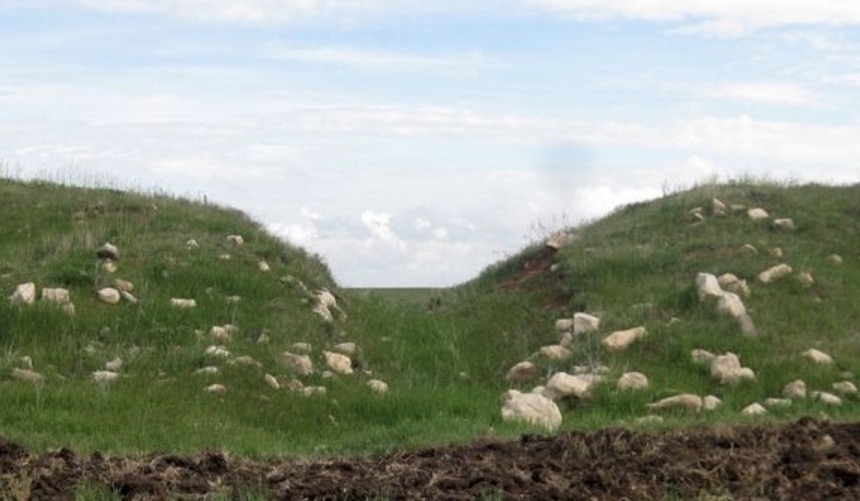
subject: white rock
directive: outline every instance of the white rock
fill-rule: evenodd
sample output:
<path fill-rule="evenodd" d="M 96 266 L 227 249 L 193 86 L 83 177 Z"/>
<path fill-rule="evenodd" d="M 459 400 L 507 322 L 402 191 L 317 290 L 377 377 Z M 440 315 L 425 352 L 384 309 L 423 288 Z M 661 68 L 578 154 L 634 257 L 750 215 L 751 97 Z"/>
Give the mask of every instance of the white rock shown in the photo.
<path fill-rule="evenodd" d="M 509 390 L 504 394 L 501 414 L 504 421 L 523 421 L 538 426 L 544 427 L 551 431 L 558 429 L 562 421 L 561 412 L 554 401 L 540 394 L 534 393 L 522 393 L 516 390 Z"/>
<path fill-rule="evenodd" d="M 719 299 L 724 293 L 716 276 L 709 273 L 699 272 L 696 277 L 696 283 L 699 300 L 703 301 L 709 298 Z"/>
<path fill-rule="evenodd" d="M 577 239 L 576 234 L 566 230 L 561 230 L 554 233 L 547 238 L 545 242 L 545 246 L 555 250 L 559 250 L 569 245 Z"/>
<path fill-rule="evenodd" d="M 758 276 L 758 280 L 763 283 L 767 284 L 792 274 L 792 269 L 788 264 L 783 263 L 772 267 L 762 272 Z"/>
<path fill-rule="evenodd" d="M 193 239 L 188 239 L 186 242 L 186 246 L 188 249 L 192 249 L 200 247 L 199 246 L 199 244 L 197 240 L 192 238 Z"/>
<path fill-rule="evenodd" d="M 622 391 L 627 390 L 636 390 L 648 388 L 649 382 L 648 377 L 639 372 L 626 372 L 617 380 L 617 389 Z"/>
<path fill-rule="evenodd" d="M 280 384 L 275 376 L 272 375 L 268 373 L 264 375 L 264 381 L 265 381 L 267 385 L 276 390 L 280 389 Z"/>
<path fill-rule="evenodd" d="M 115 262 L 111 260 L 104 260 L 101 265 L 102 270 L 106 272 L 111 274 L 116 272 L 118 268 Z"/>
<path fill-rule="evenodd" d="M 207 386 L 202 390 L 207 393 L 221 394 L 226 392 L 227 388 L 222 384 L 212 384 Z"/>
<path fill-rule="evenodd" d="M 821 364 L 832 364 L 833 360 L 831 356 L 819 350 L 815 349 L 809 349 L 802 353 L 802 356 L 816 363 Z"/>
<path fill-rule="evenodd" d="M 574 323 L 573 318 L 560 318 L 555 321 L 554 325 L 555 329 L 559 334 L 572 331 Z"/>
<path fill-rule="evenodd" d="M 237 295 L 231 295 L 225 297 L 225 301 L 229 303 L 233 304 L 241 302 L 242 298 L 241 296 Z"/>
<path fill-rule="evenodd" d="M 206 348 L 205 353 L 210 356 L 221 358 L 227 358 L 230 356 L 230 352 L 224 346 L 218 345 L 211 345 Z"/>
<path fill-rule="evenodd" d="M 244 355 L 233 358 L 227 362 L 231 365 L 262 368 L 262 364 L 258 361 L 252 357 L 247 355 Z"/>
<path fill-rule="evenodd" d="M 753 256 L 758 254 L 758 251 L 756 247 L 750 244 L 745 244 L 740 248 L 740 252 L 742 255 Z"/>
<path fill-rule="evenodd" d="M 828 392 L 815 391 L 811 393 L 811 397 L 815 400 L 830 405 L 842 405 L 842 401 L 840 397 Z"/>
<path fill-rule="evenodd" d="M 809 272 L 800 272 L 797 276 L 797 280 L 804 288 L 808 288 L 815 284 L 815 280 Z"/>
<path fill-rule="evenodd" d="M 600 328 L 600 318 L 583 312 L 574 313 L 573 322 L 573 330 L 574 334 L 584 334 L 596 331 Z"/>
<path fill-rule="evenodd" d="M 722 405 L 722 401 L 717 397 L 713 395 L 708 395 L 703 398 L 703 404 L 702 409 L 706 411 L 711 411 L 715 410 Z"/>
<path fill-rule="evenodd" d="M 194 375 L 214 375 L 220 373 L 220 368 L 213 366 L 205 366 L 194 371 Z"/>
<path fill-rule="evenodd" d="M 40 383 L 44 382 L 45 379 L 43 375 L 30 369 L 13 368 L 11 374 L 13 378 L 26 382 L 34 384 Z"/>
<path fill-rule="evenodd" d="M 261 261 L 258 264 L 258 270 L 265 273 L 271 271 L 271 268 L 269 264 L 265 261 Z"/>
<path fill-rule="evenodd" d="M 197 306 L 196 299 L 180 298 L 171 298 L 171 304 L 173 307 L 185 309 L 193 308 Z"/>
<path fill-rule="evenodd" d="M 703 401 L 701 397 L 691 394 L 682 394 L 677 396 L 668 397 L 651 404 L 647 404 L 647 407 L 651 410 L 682 409 L 697 412 L 701 410 L 703 405 Z"/>
<path fill-rule="evenodd" d="M 832 388 L 838 393 L 845 395 L 850 395 L 857 394 L 858 390 L 856 386 L 853 382 L 849 381 L 840 381 L 832 384 Z"/>
<path fill-rule="evenodd" d="M 219 255 L 219 259 L 225 261 L 231 260 L 232 258 L 231 254 L 227 253 L 223 253 Z"/>
<path fill-rule="evenodd" d="M 756 221 L 767 219 L 770 217 L 767 211 L 761 208 L 750 208 L 747 212 L 749 219 Z"/>
<path fill-rule="evenodd" d="M 802 380 L 799 379 L 786 384 L 783 390 L 783 396 L 790 399 L 802 399 L 806 398 L 807 394 L 806 383 Z"/>
<path fill-rule="evenodd" d="M 715 215 L 726 215 L 728 209 L 725 203 L 716 198 L 712 198 L 712 213 Z"/>
<path fill-rule="evenodd" d="M 717 379 L 723 384 L 735 384 L 745 380 L 751 380 L 755 378 L 753 371 L 748 368 L 741 367 L 738 356 L 731 352 L 715 357 L 711 362 L 710 370 L 711 376 Z"/>
<path fill-rule="evenodd" d="M 22 356 L 19 360 L 20 363 L 24 368 L 32 370 L 34 366 L 33 367 L 33 362 L 31 357 L 29 356 Z"/>
<path fill-rule="evenodd" d="M 122 298 L 132 304 L 138 304 L 138 300 L 134 295 L 129 292 L 125 291 L 120 291 L 120 294 Z"/>
<path fill-rule="evenodd" d="M 828 256 L 827 260 L 832 264 L 837 266 L 842 265 L 844 261 L 842 257 L 840 255 L 836 254 L 832 254 Z"/>
<path fill-rule="evenodd" d="M 345 343 L 340 343 L 333 346 L 332 349 L 334 351 L 345 355 L 350 356 L 354 355 L 358 350 L 358 348 L 356 344 L 352 342 L 343 342 Z"/>
<path fill-rule="evenodd" d="M 327 391 L 326 387 L 322 386 L 308 386 L 300 389 L 299 392 L 301 395 L 309 397 L 319 395 L 326 395 Z"/>
<path fill-rule="evenodd" d="M 306 376 L 312 374 L 314 369 L 312 361 L 308 355 L 300 355 L 289 352 L 285 352 L 281 354 L 279 361 L 281 365 L 291 373 L 300 376 Z"/>
<path fill-rule="evenodd" d="M 345 375 L 350 375 L 354 373 L 352 366 L 352 362 L 349 357 L 342 354 L 327 351 L 323 351 L 323 353 L 326 363 L 334 372 Z"/>
<path fill-rule="evenodd" d="M 647 415 L 645 416 L 639 417 L 635 419 L 635 423 L 642 425 L 658 424 L 664 421 L 663 417 L 658 415 Z"/>
<path fill-rule="evenodd" d="M 262 333 L 261 333 L 256 342 L 260 345 L 268 344 L 270 340 L 269 335 L 264 332 Z"/>
<path fill-rule="evenodd" d="M 564 398 L 570 396 L 574 396 L 578 398 L 586 398 L 594 383 L 585 379 L 580 376 L 571 375 L 564 372 L 556 372 L 546 383 L 543 395 L 553 400 Z"/>
<path fill-rule="evenodd" d="M 793 219 L 789 218 L 781 218 L 773 220 L 773 223 L 775 227 L 781 230 L 787 231 L 791 231 L 795 229 L 795 225 Z"/>
<path fill-rule="evenodd" d="M 777 259 L 781 259 L 784 257 L 784 253 L 781 247 L 775 247 L 769 250 L 769 254 L 772 258 Z"/>
<path fill-rule="evenodd" d="M 291 351 L 297 354 L 304 355 L 309 355 L 312 351 L 312 344 L 305 342 L 296 342 L 291 345 L 290 348 Z"/>
<path fill-rule="evenodd" d="M 244 244 L 244 240 L 242 236 L 240 235 L 229 235 L 226 237 L 226 241 L 230 244 L 236 245 L 237 246 L 241 246 Z"/>
<path fill-rule="evenodd" d="M 121 292 L 133 292 L 134 288 L 134 284 L 129 281 L 117 278 L 113 280 L 113 284 L 114 288 L 115 288 Z"/>
<path fill-rule="evenodd" d="M 317 303 L 312 307 L 312 311 L 321 317 L 324 321 L 329 322 L 333 322 L 333 316 L 330 310 L 323 303 Z"/>
<path fill-rule="evenodd" d="M 753 403 L 746 407 L 741 411 L 743 415 L 754 416 L 758 416 L 767 414 L 767 409 L 758 403 Z"/>
<path fill-rule="evenodd" d="M 731 316 L 732 317 L 737 318 L 746 313 L 746 309 L 742 301 L 738 295 L 732 292 L 724 292 L 722 296 L 718 299 L 716 307 L 718 313 Z"/>
<path fill-rule="evenodd" d="M 91 373 L 91 377 L 95 382 L 100 383 L 108 383 L 116 381 L 119 377 L 119 373 L 113 371 L 107 370 L 99 370 Z"/>
<path fill-rule="evenodd" d="M 570 355 L 570 351 L 566 348 L 560 345 L 549 345 L 541 347 L 539 351 L 539 355 L 544 358 L 551 360 L 562 360 L 568 358 Z"/>
<path fill-rule="evenodd" d="M 223 326 L 216 326 L 211 327 L 209 334 L 210 338 L 215 341 L 224 342 L 230 341 L 232 338 L 231 333 Z"/>
<path fill-rule="evenodd" d="M 118 372 L 122 369 L 123 365 L 123 358 L 117 357 L 105 363 L 105 368 L 107 371 Z"/>
<path fill-rule="evenodd" d="M 691 357 L 693 362 L 697 364 L 701 364 L 710 366 L 711 362 L 715 359 L 716 355 L 706 350 L 700 349 L 693 349 L 691 352 Z"/>
<path fill-rule="evenodd" d="M 96 251 L 97 257 L 102 260 L 109 260 L 116 261 L 119 257 L 119 252 L 117 247 L 110 242 L 106 242 Z"/>
<path fill-rule="evenodd" d="M 606 337 L 602 342 L 602 344 L 609 352 L 620 352 L 625 350 L 635 341 L 645 336 L 647 332 L 645 327 L 642 326 L 615 332 Z"/>
<path fill-rule="evenodd" d="M 120 293 L 117 289 L 110 287 L 99 289 L 98 294 L 98 298 L 103 302 L 110 304 L 116 304 L 120 302 L 122 297 Z"/>
<path fill-rule="evenodd" d="M 43 288 L 41 297 L 43 301 L 46 301 L 61 305 L 70 303 L 70 294 L 68 289 L 60 288 Z"/>
<path fill-rule="evenodd" d="M 559 345 L 565 348 L 570 349 L 574 343 L 573 334 L 570 332 L 563 332 L 560 337 Z"/>
<path fill-rule="evenodd" d="M 371 379 L 366 383 L 369 388 L 374 392 L 378 394 L 386 394 L 389 392 L 389 388 L 387 384 L 381 380 L 375 379 Z"/>
<path fill-rule="evenodd" d="M 540 369 L 533 363 L 529 361 L 525 361 L 516 364 L 508 370 L 506 378 L 509 383 L 515 383 L 531 381 L 537 378 L 540 374 Z"/>
<path fill-rule="evenodd" d="M 792 405 L 792 400 L 788 398 L 765 398 L 764 403 L 765 407 L 786 407 Z"/>

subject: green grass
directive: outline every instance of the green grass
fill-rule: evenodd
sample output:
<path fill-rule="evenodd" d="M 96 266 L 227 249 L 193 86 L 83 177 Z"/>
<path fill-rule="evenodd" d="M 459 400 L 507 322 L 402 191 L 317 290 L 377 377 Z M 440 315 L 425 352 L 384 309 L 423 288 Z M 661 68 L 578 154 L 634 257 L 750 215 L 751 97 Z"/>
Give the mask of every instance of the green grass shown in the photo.
<path fill-rule="evenodd" d="M 425 289 L 339 290 L 321 258 L 279 241 L 238 211 L 175 197 L 0 179 L 0 289 L 7 296 L 21 282 L 70 289 L 76 312 L 73 317 L 45 303 L 22 307 L 0 302 L 0 432 L 38 451 L 63 445 L 84 453 L 97 450 L 113 454 L 221 449 L 252 457 L 366 454 L 488 437 L 512 438 L 532 427 L 502 422 L 498 406 L 508 368 L 558 340 L 553 321 L 582 310 L 602 317 L 601 331 L 576 342 L 571 360 L 553 364 L 537 360 L 549 372 L 587 363 L 607 364 L 611 379 L 630 369 L 646 373 L 653 385 L 645 391 L 620 393 L 610 384 L 598 386 L 589 400 L 564 402 L 565 429 L 589 429 L 635 422 L 650 401 L 677 393 L 714 394 L 725 401 L 720 411 L 694 416 L 671 412 L 660 428 L 745 420 L 738 412 L 748 404 L 780 393 L 783 384 L 801 377 L 811 389 L 827 390 L 831 383 L 860 372 L 860 186 L 834 187 L 753 182 L 702 185 L 655 201 L 622 207 L 605 218 L 574 229 L 580 238 L 554 256 L 555 270 L 523 280 L 521 270 L 545 252 L 539 242 L 488 269 L 469 283 L 447 290 Z M 756 340 L 743 337 L 733 321 L 719 317 L 697 300 L 693 281 L 699 271 L 736 274 L 750 282 L 754 293 L 745 302 L 761 334 Z M 307 385 L 326 385 L 327 395 L 310 397 L 268 387 L 262 377 L 270 373 L 285 383 L 290 377 L 278 363 L 279 354 L 298 341 L 311 343 L 317 373 L 302 380 Z M 688 356 L 693 348 L 739 353 L 743 364 L 756 370 L 757 381 L 722 387 Z M 715 196 L 727 203 L 764 207 L 775 217 L 793 217 L 798 229 L 788 234 L 737 213 L 692 225 L 688 213 L 695 206 L 708 207 Z M 344 340 L 357 343 L 366 373 L 323 378 L 323 351 Z M 230 323 L 240 328 L 227 347 L 233 355 L 252 356 L 261 367 L 234 366 L 204 354 L 210 327 Z M 781 246 L 786 264 L 814 275 L 816 284 L 807 290 L 790 278 L 764 287 L 754 281 L 758 272 L 775 263 L 766 250 Z M 286 277 L 296 277 L 310 289 L 329 288 L 336 293 L 349 319 L 327 324 L 311 312 L 308 294 Z M 850 396 L 840 408 L 805 401 L 771 414 L 770 421 L 824 412 L 836 419 L 856 419 L 859 398 Z M 609 355 L 599 344 L 604 333 L 644 324 L 650 334 L 622 354 Z M 140 304 L 109 305 L 98 302 L 94 291 L 116 277 L 132 281 Z M 120 380 L 105 387 L 92 381 L 89 374 L 117 356 L 125 361 Z M 94 251 L 108 240 L 120 248 L 119 270 L 112 275 L 100 270 Z M 46 380 L 36 387 L 10 377 L 26 355 Z M 816 367 L 798 355 L 812 346 L 833 354 L 835 367 Z M 391 388 L 389 395 L 374 395 L 364 384 L 371 378 L 383 379 Z M 195 297 L 199 307 L 182 311 L 169 306 L 171 297 Z M 227 392 L 218 396 L 202 392 L 211 383 L 225 384 Z M 756 256 L 743 257 L 736 250 L 748 242 L 760 250 Z M 227 234 L 242 234 L 246 243 L 241 248 L 227 244 Z M 195 375 L 206 364 L 222 368 L 218 376 Z M 834 252 L 846 260 L 841 267 L 827 261 Z M 273 268 L 266 274 L 257 269 L 263 259 Z M 198 249 L 185 246 L 190 237 L 200 242 Z M 232 295 L 242 296 L 237 304 L 225 300 Z"/>

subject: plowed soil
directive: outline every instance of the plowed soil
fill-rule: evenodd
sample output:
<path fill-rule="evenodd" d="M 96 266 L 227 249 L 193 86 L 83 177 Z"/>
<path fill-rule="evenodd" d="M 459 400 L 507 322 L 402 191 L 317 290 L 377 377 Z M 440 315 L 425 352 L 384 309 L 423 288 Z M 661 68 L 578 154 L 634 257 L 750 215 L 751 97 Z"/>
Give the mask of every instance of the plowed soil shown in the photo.
<path fill-rule="evenodd" d="M 521 499 L 526 500 L 575 499 L 778 499 L 783 500 L 860 499 L 860 423 L 832 423 L 805 418 L 782 426 L 739 427 L 725 426 L 670 432 L 647 432 L 613 428 L 591 433 L 566 433 L 553 436 L 525 436 L 514 442 L 481 442 L 465 446 L 448 446 L 368 458 L 315 461 L 250 461 L 212 452 L 193 457 L 158 455 L 132 458 L 106 457 L 99 453 L 84 458 L 67 449 L 36 455 L 11 442 L 0 441 L 0 483 L 5 499 L 72 499 L 78 484 L 112 490 L 123 499 L 202 499 L 221 494 L 221 499 L 264 499 Z"/>

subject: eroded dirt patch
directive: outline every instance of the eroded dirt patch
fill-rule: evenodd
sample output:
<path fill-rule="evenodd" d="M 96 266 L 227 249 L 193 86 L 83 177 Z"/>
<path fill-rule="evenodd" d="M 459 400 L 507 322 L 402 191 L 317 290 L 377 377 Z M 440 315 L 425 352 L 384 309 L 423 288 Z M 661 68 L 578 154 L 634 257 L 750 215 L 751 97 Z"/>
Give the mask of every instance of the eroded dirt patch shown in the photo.
<path fill-rule="evenodd" d="M 213 452 L 191 457 L 156 455 L 134 458 L 106 457 L 98 453 L 84 458 L 67 449 L 39 455 L 30 453 L 14 443 L 0 440 L 0 485 L 4 499 L 71 499 L 78 484 L 112 489 L 124 499 L 202 499 L 215 493 L 264 495 L 272 499 L 492 499 L 709 499 L 838 499 L 860 499 L 860 423 L 831 423 L 805 418 L 790 424 L 768 427 L 719 427 L 671 432 L 640 432 L 615 427 L 592 433 L 566 433 L 551 437 L 525 436 L 515 442 L 479 442 L 471 445 L 439 447 L 366 459 L 342 459 L 308 462 L 271 460 L 254 462 Z"/>

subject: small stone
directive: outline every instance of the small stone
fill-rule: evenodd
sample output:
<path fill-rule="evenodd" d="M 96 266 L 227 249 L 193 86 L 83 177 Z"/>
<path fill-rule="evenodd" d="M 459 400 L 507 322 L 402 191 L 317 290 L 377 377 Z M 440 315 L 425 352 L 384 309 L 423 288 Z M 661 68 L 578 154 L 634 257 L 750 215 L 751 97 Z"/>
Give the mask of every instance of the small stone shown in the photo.
<path fill-rule="evenodd" d="M 658 415 L 648 415 L 636 418 L 635 423 L 642 425 L 659 424 L 664 421 L 663 417 Z"/>
<path fill-rule="evenodd" d="M 849 381 L 842 381 L 840 382 L 833 383 L 832 388 L 838 393 L 845 395 L 850 395 L 857 394 L 858 390 L 856 386 L 853 382 Z"/>
<path fill-rule="evenodd" d="M 562 360 L 568 358 L 570 355 L 570 351 L 566 348 L 560 345 L 550 345 L 541 347 L 539 351 L 540 356 L 549 360 Z"/>
<path fill-rule="evenodd" d="M 556 331 L 560 334 L 565 332 L 569 332 L 573 329 L 574 321 L 572 318 L 562 318 L 556 320 L 554 324 Z"/>
<path fill-rule="evenodd" d="M 531 393 L 522 393 L 516 390 L 508 390 L 503 397 L 503 405 L 501 411 L 502 418 L 506 421 L 523 421 L 538 426 L 544 427 L 551 431 L 558 429 L 562 421 L 561 413 L 556 403 L 541 394 Z"/>
<path fill-rule="evenodd" d="M 740 248 L 740 252 L 742 255 L 753 256 L 758 254 L 758 251 L 756 247 L 750 244 L 745 244 Z"/>
<path fill-rule="evenodd" d="M 717 397 L 713 395 L 708 395 L 703 398 L 703 404 L 702 409 L 706 411 L 711 411 L 715 410 L 722 405 L 722 401 Z"/>
<path fill-rule="evenodd" d="M 767 211 L 761 208 L 752 208 L 747 211 L 747 214 L 750 220 L 757 221 L 764 220 L 769 218 Z"/>
<path fill-rule="evenodd" d="M 343 343 L 339 343 L 332 347 L 332 350 L 339 353 L 349 356 L 355 355 L 358 350 L 358 348 L 356 344 L 352 342 L 345 342 Z"/>
<path fill-rule="evenodd" d="M 194 375 L 214 375 L 220 373 L 220 368 L 213 366 L 205 366 L 194 371 Z"/>
<path fill-rule="evenodd" d="M 795 229 L 795 225 L 793 219 L 789 218 L 780 218 L 773 221 L 774 226 L 779 229 L 785 231 L 792 231 Z"/>
<path fill-rule="evenodd" d="M 107 370 L 99 370 L 91 373 L 91 377 L 95 382 L 104 384 L 109 383 L 116 381 L 119 377 L 119 373 L 113 371 Z"/>
<path fill-rule="evenodd" d="M 764 405 L 767 407 L 786 407 L 792 405 L 792 400 L 788 398 L 768 398 L 764 400 Z"/>
<path fill-rule="evenodd" d="M 232 304 L 238 303 L 242 300 L 241 296 L 235 295 L 225 296 L 225 301 Z"/>
<path fill-rule="evenodd" d="M 352 366 L 352 362 L 349 357 L 339 353 L 324 351 L 323 354 L 327 365 L 335 372 L 344 375 L 350 375 L 354 373 Z"/>
<path fill-rule="evenodd" d="M 746 309 L 741 299 L 737 294 L 730 292 L 724 292 L 717 302 L 716 309 L 718 313 L 737 318 L 746 313 Z"/>
<path fill-rule="evenodd" d="M 531 381 L 537 378 L 540 374 L 540 369 L 531 362 L 526 361 L 515 364 L 507 373 L 506 378 L 508 382 L 515 383 Z"/>
<path fill-rule="evenodd" d="M 171 298 L 171 305 L 176 308 L 185 309 L 196 308 L 197 304 L 195 299 L 181 298 Z"/>
<path fill-rule="evenodd" d="M 742 414 L 752 416 L 758 416 L 767 414 L 767 409 L 758 403 L 753 403 L 746 407 L 742 410 Z"/>
<path fill-rule="evenodd" d="M 228 235 L 226 238 L 227 242 L 236 246 L 241 246 L 244 244 L 244 240 L 242 236 L 240 235 Z"/>
<path fill-rule="evenodd" d="M 128 302 L 132 304 L 138 304 L 138 300 L 134 295 L 129 292 L 125 291 L 120 291 L 120 294 L 123 299 Z"/>
<path fill-rule="evenodd" d="M 230 356 L 230 352 L 223 346 L 217 345 L 208 346 L 204 353 L 207 355 L 220 358 L 227 358 Z"/>
<path fill-rule="evenodd" d="M 671 397 L 665 398 L 655 403 L 647 404 L 647 407 L 652 410 L 681 409 L 697 412 L 701 410 L 703 405 L 703 401 L 701 397 L 691 394 L 682 394 Z"/>
<path fill-rule="evenodd" d="M 264 381 L 265 381 L 267 385 L 276 390 L 280 389 L 280 384 L 277 379 L 273 375 L 269 374 L 265 374 L 264 377 Z"/>
<path fill-rule="evenodd" d="M 114 288 L 115 288 L 121 292 L 133 292 L 134 288 L 134 284 L 129 281 L 117 278 L 113 280 L 113 284 Z"/>
<path fill-rule="evenodd" d="M 209 332 L 210 338 L 215 341 L 224 342 L 233 340 L 231 334 L 225 327 L 216 325 L 211 328 Z"/>
<path fill-rule="evenodd" d="M 842 399 L 832 393 L 817 391 L 811 393 L 811 397 L 815 400 L 829 405 L 835 405 L 837 406 L 842 405 Z"/>
<path fill-rule="evenodd" d="M 29 383 L 34 384 L 42 383 L 45 379 L 43 375 L 30 369 L 14 368 L 11 374 L 13 378 Z"/>
<path fill-rule="evenodd" d="M 709 298 L 718 299 L 722 297 L 724 293 L 716 276 L 709 273 L 701 272 L 697 274 L 695 282 L 697 287 L 698 296 L 700 301 L 704 301 Z"/>
<path fill-rule="evenodd" d="M 312 344 L 305 342 L 296 342 L 291 345 L 290 348 L 291 351 L 297 354 L 304 355 L 309 355 L 312 351 Z"/>
<path fill-rule="evenodd" d="M 271 271 L 271 267 L 268 263 L 264 261 L 260 261 L 258 264 L 258 270 L 265 273 Z"/>
<path fill-rule="evenodd" d="M 808 271 L 803 271 L 797 274 L 797 280 L 803 288 L 807 289 L 811 287 L 815 284 L 815 280 L 812 276 Z"/>
<path fill-rule="evenodd" d="M 265 333 L 261 333 L 256 341 L 258 345 L 268 344 L 270 340 L 270 337 Z"/>
<path fill-rule="evenodd" d="M 60 288 L 43 288 L 41 297 L 43 301 L 46 301 L 61 305 L 70 303 L 70 294 L 68 289 Z"/>
<path fill-rule="evenodd" d="M 806 398 L 807 394 L 806 383 L 802 380 L 798 379 L 787 384 L 783 389 L 783 396 L 793 400 Z"/>
<path fill-rule="evenodd" d="M 309 397 L 314 396 L 320 395 L 318 396 L 326 395 L 327 391 L 326 387 L 322 386 L 308 386 L 300 389 L 299 392 L 301 395 Z"/>
<path fill-rule="evenodd" d="M 557 372 L 548 381 L 544 390 L 543 395 L 550 399 L 555 400 L 569 396 L 574 396 L 578 398 L 583 398 L 587 397 L 593 385 L 593 383 L 578 375 L 572 375 L 562 372 Z"/>
<path fill-rule="evenodd" d="M 639 390 L 648 388 L 649 384 L 648 377 L 639 372 L 626 372 L 621 376 L 617 382 L 617 389 L 622 391 L 629 390 Z"/>
<path fill-rule="evenodd" d="M 227 389 L 223 384 L 213 384 L 205 387 L 203 390 L 206 393 L 221 394 L 225 393 Z"/>
<path fill-rule="evenodd" d="M 199 244 L 197 240 L 192 238 L 193 239 L 188 239 L 186 242 L 186 247 L 189 249 L 194 249 L 199 247 Z"/>
<path fill-rule="evenodd" d="M 378 394 L 386 394 L 389 392 L 389 388 L 387 384 L 380 380 L 376 379 L 372 379 L 367 382 L 367 386 L 374 392 Z"/>
<path fill-rule="evenodd" d="M 816 363 L 821 364 L 832 364 L 833 360 L 831 356 L 819 350 L 815 349 L 810 349 L 802 353 L 802 356 Z"/>
<path fill-rule="evenodd" d="M 609 352 L 620 352 L 625 350 L 635 341 L 643 337 L 647 334 L 645 326 L 641 326 L 625 330 L 614 332 L 602 340 L 602 344 Z"/>
<path fill-rule="evenodd" d="M 832 264 L 837 266 L 842 265 L 844 261 L 842 257 L 840 255 L 836 254 L 832 254 L 828 256 L 827 260 Z"/>
<path fill-rule="evenodd" d="M 231 365 L 250 367 L 254 367 L 261 368 L 262 364 L 251 356 L 243 355 L 234 358 L 228 362 Z"/>
<path fill-rule="evenodd" d="M 289 352 L 285 352 L 280 355 L 279 363 L 286 368 L 291 373 L 300 376 L 306 376 L 312 374 L 314 369 L 312 361 L 308 355 L 300 355 Z"/>
<path fill-rule="evenodd" d="M 118 248 L 114 245 L 106 241 L 96 252 L 97 257 L 102 260 L 107 260 L 116 261 L 119 257 L 119 253 Z"/>
<path fill-rule="evenodd" d="M 710 366 L 711 362 L 715 359 L 716 355 L 706 350 L 700 349 L 693 349 L 691 352 L 691 357 L 693 362 L 697 364 Z"/>
<path fill-rule="evenodd" d="M 583 312 L 574 313 L 573 322 L 573 331 L 575 335 L 590 333 L 598 330 L 600 326 L 600 318 Z"/>
<path fill-rule="evenodd" d="M 98 296 L 101 301 L 110 304 L 116 304 L 120 302 L 122 296 L 118 290 L 114 288 L 110 287 L 99 289 Z"/>
<path fill-rule="evenodd" d="M 758 276 L 759 281 L 766 284 L 771 283 L 776 280 L 780 279 L 789 275 L 792 273 L 792 268 L 788 265 L 783 263 L 772 267 L 760 273 Z"/>
<path fill-rule="evenodd" d="M 227 253 L 223 253 L 219 255 L 219 259 L 224 261 L 231 260 L 232 258 L 231 254 Z"/>
<path fill-rule="evenodd" d="M 20 284 L 9 298 L 10 301 L 14 304 L 20 304 L 33 305 L 36 299 L 36 285 L 32 282 Z"/>
<path fill-rule="evenodd" d="M 102 270 L 108 273 L 112 274 L 116 272 L 118 268 L 115 262 L 111 260 L 107 260 L 103 261 L 101 266 Z"/>
<path fill-rule="evenodd" d="M 121 357 L 117 357 L 110 361 L 105 364 L 105 368 L 107 371 L 118 372 L 122 369 L 123 365 L 123 361 Z"/>
<path fill-rule="evenodd" d="M 712 207 L 712 214 L 720 216 L 726 215 L 728 209 L 725 203 L 716 198 L 713 198 L 711 203 Z"/>
<path fill-rule="evenodd" d="M 775 247 L 769 250 L 769 252 L 770 257 L 771 257 L 778 260 L 783 258 L 784 257 L 784 253 L 781 247 Z"/>

